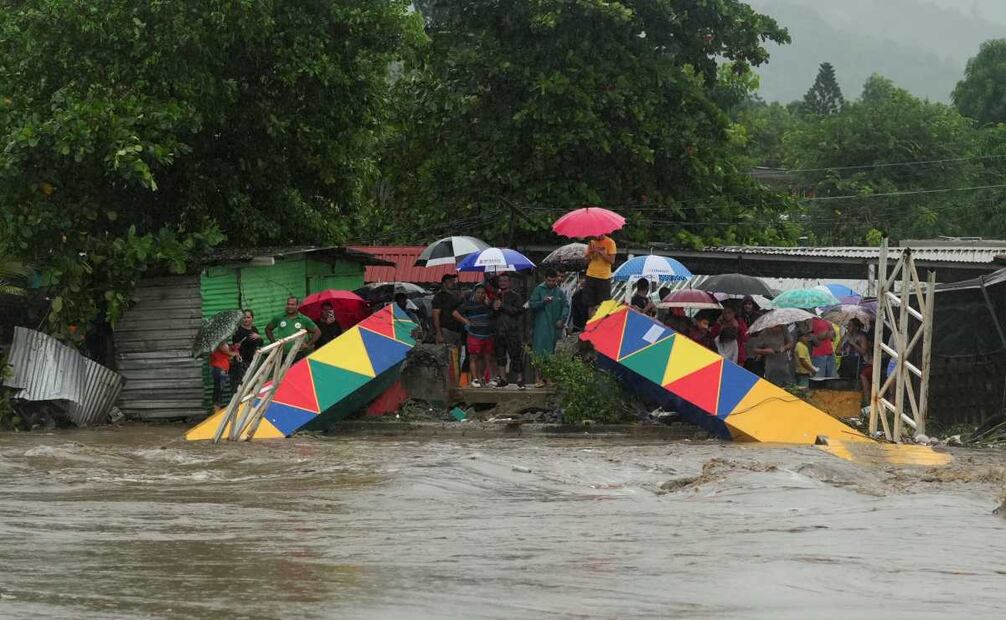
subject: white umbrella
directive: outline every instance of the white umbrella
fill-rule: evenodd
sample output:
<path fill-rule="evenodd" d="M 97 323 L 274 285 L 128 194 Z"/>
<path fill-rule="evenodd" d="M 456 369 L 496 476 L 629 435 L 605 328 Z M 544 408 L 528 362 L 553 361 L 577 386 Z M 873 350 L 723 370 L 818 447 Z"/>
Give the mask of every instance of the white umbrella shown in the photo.
<path fill-rule="evenodd" d="M 796 308 L 785 308 L 772 310 L 756 320 L 749 326 L 748 331 L 750 333 L 761 331 L 782 325 L 787 325 L 815 318 L 813 314 L 804 310 Z"/>

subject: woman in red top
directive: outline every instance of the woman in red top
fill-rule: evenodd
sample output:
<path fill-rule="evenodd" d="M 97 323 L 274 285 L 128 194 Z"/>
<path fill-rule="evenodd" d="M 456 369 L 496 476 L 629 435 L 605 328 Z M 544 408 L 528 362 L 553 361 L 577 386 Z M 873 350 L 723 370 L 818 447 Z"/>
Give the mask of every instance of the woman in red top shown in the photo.
<path fill-rule="evenodd" d="M 217 408 L 225 406 L 227 404 L 222 402 L 224 383 L 229 374 L 231 359 L 237 355 L 237 351 L 233 349 L 227 342 L 222 342 L 210 355 L 209 361 L 213 382 L 213 406 Z"/>

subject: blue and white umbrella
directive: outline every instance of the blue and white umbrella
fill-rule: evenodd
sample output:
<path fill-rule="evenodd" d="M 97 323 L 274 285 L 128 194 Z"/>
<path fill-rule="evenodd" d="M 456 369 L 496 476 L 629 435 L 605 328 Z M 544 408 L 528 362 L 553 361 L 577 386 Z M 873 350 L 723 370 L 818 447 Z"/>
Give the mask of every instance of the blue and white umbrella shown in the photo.
<path fill-rule="evenodd" d="M 613 280 L 628 280 L 634 278 L 642 278 L 664 282 L 689 280 L 693 275 L 683 264 L 672 258 L 653 255 L 646 255 L 633 258 L 621 265 L 613 274 Z"/>
<path fill-rule="evenodd" d="M 534 263 L 517 251 L 505 248 L 491 247 L 468 256 L 456 266 L 458 272 L 500 272 L 530 270 L 535 268 Z"/>

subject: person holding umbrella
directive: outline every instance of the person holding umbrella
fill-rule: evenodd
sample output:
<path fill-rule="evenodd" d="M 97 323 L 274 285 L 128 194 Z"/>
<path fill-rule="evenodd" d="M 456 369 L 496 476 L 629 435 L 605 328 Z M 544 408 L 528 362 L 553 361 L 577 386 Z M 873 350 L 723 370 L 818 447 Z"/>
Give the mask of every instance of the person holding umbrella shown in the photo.
<path fill-rule="evenodd" d="M 321 307 L 321 314 L 319 324 L 321 334 L 316 343 L 316 347 L 320 349 L 343 333 L 343 330 L 339 322 L 332 303 L 325 301 Z"/>
<path fill-rule="evenodd" d="M 314 321 L 299 312 L 300 303 L 296 296 L 290 296 L 287 300 L 284 313 L 272 319 L 266 327 L 266 334 L 270 341 L 274 342 L 289 336 L 302 329 L 308 332 L 308 344 L 298 352 L 296 359 L 298 361 L 307 355 L 308 349 L 314 345 L 321 336 L 321 331 Z M 284 351 L 288 352 L 293 346 L 293 341 L 284 344 Z"/>
<path fill-rule="evenodd" d="M 502 273 L 497 278 L 497 294 L 492 306 L 497 318 L 496 324 L 495 347 L 496 360 L 499 370 L 498 385 L 505 386 L 514 375 L 519 386 L 523 384 L 523 356 L 524 346 L 520 318 L 524 311 L 524 301 L 521 295 L 512 289 L 509 273 Z M 509 378 L 506 371 L 509 359 Z"/>
<path fill-rule="evenodd" d="M 617 248 L 616 244 L 612 238 L 605 234 L 588 238 L 589 242 L 585 254 L 585 258 L 588 262 L 584 287 L 588 308 L 588 316 L 592 316 L 596 312 L 598 305 L 611 298 L 611 281 Z"/>
<path fill-rule="evenodd" d="M 244 375 L 257 349 L 262 346 L 262 338 L 254 324 L 254 312 L 250 309 L 244 309 L 241 322 L 231 339 L 232 345 L 238 349 L 238 356 L 230 363 L 230 380 L 233 387 L 241 384 Z"/>
<path fill-rule="evenodd" d="M 795 347 L 787 325 L 780 324 L 761 331 L 749 346 L 755 354 L 761 356 L 764 362 L 764 378 L 778 386 L 784 388 L 794 383 L 792 362 L 788 353 Z"/>

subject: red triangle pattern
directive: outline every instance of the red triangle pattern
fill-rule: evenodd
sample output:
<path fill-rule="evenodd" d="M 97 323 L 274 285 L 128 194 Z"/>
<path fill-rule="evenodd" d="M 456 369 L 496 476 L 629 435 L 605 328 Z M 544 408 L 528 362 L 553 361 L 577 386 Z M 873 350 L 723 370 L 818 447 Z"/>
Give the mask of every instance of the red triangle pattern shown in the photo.
<path fill-rule="evenodd" d="M 711 415 L 716 415 L 721 378 L 723 360 L 721 359 L 705 367 L 681 378 L 665 387 L 671 392 L 684 399 Z"/>
<path fill-rule="evenodd" d="M 390 306 L 387 306 L 369 317 L 360 323 L 359 326 L 392 339 L 395 339 L 394 317 Z"/>
<path fill-rule="evenodd" d="M 624 309 L 613 314 L 608 315 L 593 323 L 588 323 L 580 339 L 591 342 L 598 353 L 613 360 L 618 360 L 626 319 L 628 312 Z"/>
<path fill-rule="evenodd" d="M 275 402 L 310 411 L 316 413 L 320 412 L 313 379 L 307 359 L 303 359 L 290 367 L 277 390 L 274 398 Z"/>

